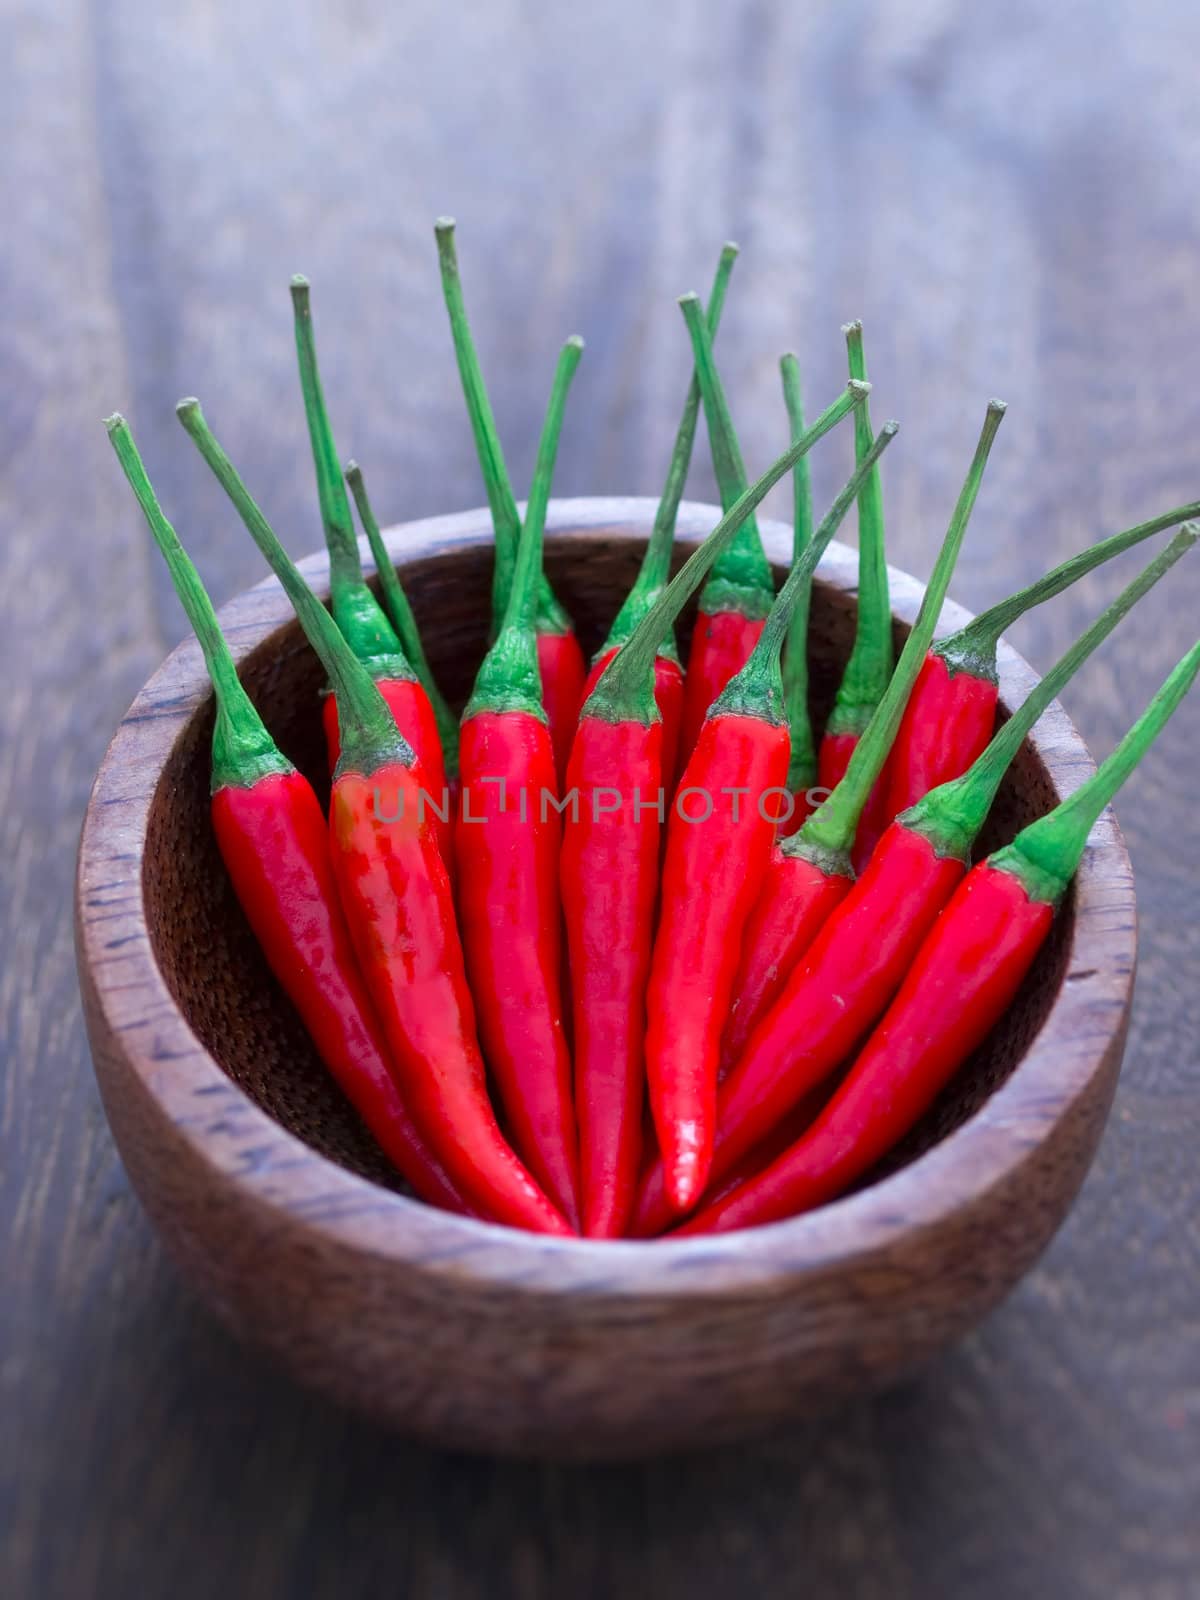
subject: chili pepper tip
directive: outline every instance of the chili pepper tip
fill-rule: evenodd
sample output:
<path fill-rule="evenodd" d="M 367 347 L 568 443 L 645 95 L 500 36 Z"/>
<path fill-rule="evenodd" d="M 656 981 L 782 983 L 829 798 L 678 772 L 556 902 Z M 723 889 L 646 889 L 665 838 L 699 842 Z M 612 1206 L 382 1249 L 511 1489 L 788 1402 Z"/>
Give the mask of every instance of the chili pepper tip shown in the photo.
<path fill-rule="evenodd" d="M 112 415 L 104 419 L 104 425 L 107 431 L 111 434 L 124 423 L 125 420 L 122 414 L 115 411 Z"/>
<path fill-rule="evenodd" d="M 842 325 L 840 330 L 844 337 L 848 338 L 852 334 L 858 333 L 861 334 L 863 325 L 861 319 L 854 319 Z"/>

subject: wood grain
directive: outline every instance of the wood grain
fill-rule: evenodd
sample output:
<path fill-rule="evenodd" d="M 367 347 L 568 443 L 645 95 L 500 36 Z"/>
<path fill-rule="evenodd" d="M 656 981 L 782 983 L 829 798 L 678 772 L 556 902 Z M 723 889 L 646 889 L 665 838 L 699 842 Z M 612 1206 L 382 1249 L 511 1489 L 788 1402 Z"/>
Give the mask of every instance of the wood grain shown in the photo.
<path fill-rule="evenodd" d="M 976 608 L 1092 537 L 1195 494 L 1200 108 L 1193 85 L 1200 16 L 1180 0 L 958 7 L 945 0 L 874 0 L 800 7 L 764 0 L 697 14 L 681 4 L 539 9 L 493 0 L 453 27 L 432 3 L 230 7 L 18 0 L 5 33 L 3 236 L 0 709 L 0 1198 L 0 1386 L 0 1588 L 19 1597 L 148 1592 L 341 1595 L 388 1581 L 420 1594 L 778 1593 L 1186 1596 L 1199 1568 L 1197 1173 L 1196 707 L 1187 707 L 1118 806 L 1137 870 L 1142 939 L 1138 999 L 1114 1120 L 1073 1218 L 1021 1290 L 964 1346 L 906 1389 L 758 1447 L 625 1472 L 498 1467 L 430 1455 L 301 1396 L 210 1327 L 161 1256 L 118 1163 L 89 1072 L 76 998 L 68 910 L 75 837 L 91 777 L 124 706 L 184 628 L 98 426 L 114 405 L 130 413 L 167 501 L 220 599 L 259 577 L 258 561 L 169 418 L 180 392 L 199 391 L 295 551 L 319 542 L 291 352 L 285 279 L 309 272 L 339 438 L 365 465 L 381 512 L 393 520 L 478 503 L 479 488 L 437 300 L 430 221 L 456 212 L 471 307 L 516 480 L 527 481 L 555 349 L 573 327 L 589 340 L 561 457 L 559 493 L 657 492 L 687 373 L 673 296 L 706 282 L 722 237 L 744 246 L 722 332 L 723 364 L 751 468 L 770 458 L 785 433 L 773 363 L 785 344 L 800 349 L 813 404 L 841 383 L 839 321 L 862 315 L 879 410 L 905 422 L 884 474 L 894 559 L 927 571 L 988 392 L 1011 403 L 954 592 Z M 1188 563 L 1072 687 L 1067 707 L 1102 755 L 1193 635 L 1200 571 Z M 1102 574 L 1014 631 L 1016 646 L 1044 669 L 1116 586 Z M 845 465 L 831 456 L 816 473 L 819 498 Z M 699 459 L 690 492 L 711 497 L 711 474 Z"/>

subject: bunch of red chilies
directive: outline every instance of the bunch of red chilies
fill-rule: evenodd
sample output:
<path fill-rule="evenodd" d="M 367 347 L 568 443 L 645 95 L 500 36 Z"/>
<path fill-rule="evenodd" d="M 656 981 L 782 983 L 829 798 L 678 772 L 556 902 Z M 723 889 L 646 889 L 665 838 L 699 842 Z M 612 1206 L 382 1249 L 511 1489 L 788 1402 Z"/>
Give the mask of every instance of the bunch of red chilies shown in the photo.
<path fill-rule="evenodd" d="M 894 660 L 879 463 L 898 425 L 871 430 L 861 325 L 848 325 L 849 386 L 810 424 L 804 420 L 796 358 L 780 362 L 791 447 L 750 487 L 712 351 L 737 250 L 723 249 L 706 308 L 694 294 L 680 301 L 695 365 L 642 568 L 589 672 L 571 621 L 543 575 L 543 531 L 565 405 L 583 342 L 568 339 L 557 364 L 524 521 L 513 494 L 468 326 L 450 221 L 435 228 L 453 343 L 495 530 L 491 639 L 460 720 L 439 691 L 357 467 L 339 461 L 319 380 L 307 282 L 292 282 L 300 379 L 330 560 L 331 608 L 309 591 L 192 399 L 179 404 L 180 419 L 284 587 L 331 684 L 322 709 L 332 782 L 327 818 L 311 785 L 281 753 L 247 695 L 195 569 L 161 510 L 123 419 L 106 425 L 202 647 L 215 691 L 211 819 L 233 887 L 266 957 L 331 1073 L 392 1164 L 422 1200 L 461 1214 L 548 1234 L 605 1238 L 722 1231 L 780 1219 L 825 1203 L 862 1180 L 915 1124 L 1011 1005 L 1044 941 L 1099 816 L 1182 698 L 1200 667 L 1200 644 L 1185 656 L 1112 755 L 1062 803 L 973 867 L 971 851 L 1007 769 L 1034 723 L 1084 660 L 1197 537 L 1198 501 L 1102 540 L 936 644 L 934 632 L 1004 407 L 992 400 L 916 622 Z M 998 639 L 1012 621 L 1115 555 L 1178 523 L 1179 532 L 996 730 Z M 808 720 L 807 617 L 813 572 L 852 504 L 859 520 L 858 611 L 853 649 L 819 742 Z M 671 578 L 673 538 L 702 405 L 724 516 Z M 806 452 L 843 419 L 852 418 L 855 470 L 822 521 L 814 527 Z M 794 559 L 778 595 L 755 521 L 756 506 L 789 470 L 794 476 Z M 366 584 L 346 486 L 353 495 L 378 570 L 379 596 Z M 699 608 L 684 672 L 673 626 L 697 590 Z"/>

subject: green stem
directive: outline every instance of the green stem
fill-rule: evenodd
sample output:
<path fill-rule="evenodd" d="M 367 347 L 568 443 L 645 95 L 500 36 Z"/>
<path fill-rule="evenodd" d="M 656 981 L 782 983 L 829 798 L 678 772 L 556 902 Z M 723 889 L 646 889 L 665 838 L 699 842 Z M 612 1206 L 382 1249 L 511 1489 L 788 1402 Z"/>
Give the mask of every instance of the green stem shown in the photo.
<path fill-rule="evenodd" d="M 1077 870 L 1093 826 L 1149 749 L 1200 673 L 1200 642 L 1178 663 L 1141 716 L 1093 776 L 1048 814 L 1029 825 L 1006 847 L 988 857 L 990 866 L 1012 873 L 1021 882 L 1032 900 L 1057 904 Z"/>
<path fill-rule="evenodd" d="M 447 769 L 452 778 L 458 773 L 459 722 L 436 682 L 425 651 L 414 613 L 384 540 L 370 502 L 361 468 L 352 460 L 346 466 L 345 477 L 354 499 L 379 575 L 385 606 L 398 636 L 403 650 L 431 704 Z"/>
<path fill-rule="evenodd" d="M 369 672 L 357 658 L 336 623 L 302 578 L 207 424 L 197 399 L 184 399 L 176 408 L 180 420 L 220 483 L 289 597 L 305 635 L 321 660 L 337 697 L 341 743 L 337 773 L 356 771 L 369 775 L 390 760 L 411 766 L 415 761 L 414 751 L 400 733 Z"/>
<path fill-rule="evenodd" d="M 693 371 L 671 456 L 666 480 L 638 576 L 617 615 L 600 652 L 602 656 L 626 643 L 668 582 L 678 511 L 687 481 L 701 401 L 699 383 Z M 711 340 L 716 338 L 728 284 L 738 252 L 736 244 L 726 243 L 720 255 L 706 311 L 706 323 Z M 660 644 L 658 653 L 678 660 L 674 640 L 669 633 Z"/>
<path fill-rule="evenodd" d="M 167 566 L 177 594 L 200 645 L 214 691 L 216 710 L 212 750 L 212 790 L 228 787 L 249 788 L 266 776 L 292 773 L 295 769 L 279 750 L 242 685 L 212 604 L 196 569 L 159 504 L 125 419 L 116 413 L 105 421 L 110 440 Z"/>
<path fill-rule="evenodd" d="M 843 778 L 830 796 L 793 836 L 783 842 L 784 852 L 815 860 L 836 875 L 848 875 L 850 855 L 862 813 L 891 749 L 907 702 L 929 648 L 980 487 L 994 438 L 1006 409 L 1002 401 L 992 400 L 988 405 L 980 437 L 914 625 L 906 641 L 895 670 L 875 712 L 856 745 Z"/>
<path fill-rule="evenodd" d="M 746 475 L 738 442 L 714 358 L 711 343 L 697 295 L 688 293 L 679 301 L 692 341 L 696 371 L 705 411 L 714 469 L 724 512 L 746 491 Z M 774 601 L 774 585 L 755 519 L 751 515 L 740 530 L 737 537 L 722 554 L 700 599 L 700 609 L 708 615 L 730 610 L 753 620 L 766 617 Z"/>
<path fill-rule="evenodd" d="M 660 718 L 654 694 L 653 664 L 662 637 L 672 627 L 686 603 L 737 534 L 747 514 L 759 505 L 769 491 L 826 432 L 863 400 L 867 387 L 853 383 L 785 453 L 730 507 L 704 542 L 694 551 L 640 623 L 632 636 L 605 670 L 580 714 L 612 722 L 634 721 L 647 725 Z"/>
<path fill-rule="evenodd" d="M 349 503 L 321 385 L 314 338 L 308 281 L 298 274 L 290 282 L 302 393 L 317 481 L 319 502 L 330 563 L 331 600 L 335 619 L 358 659 L 370 668 L 375 678 L 410 679 L 415 675 L 386 616 L 364 579 Z"/>
<path fill-rule="evenodd" d="M 890 420 L 881 430 L 866 457 L 860 462 L 798 560 L 793 565 L 748 660 L 712 704 L 708 716 L 739 715 L 756 717 L 777 724 L 786 722 L 780 657 L 797 603 L 809 590 L 817 564 L 855 499 L 866 476 L 898 430 L 900 424 Z"/>
<path fill-rule="evenodd" d="M 1032 608 L 1058 595 L 1092 570 L 1160 531 L 1200 516 L 1200 500 L 1169 511 L 1098 542 L 1058 566 L 1034 582 L 976 617 L 965 628 L 934 647 L 934 653 L 943 658 L 951 675 L 963 670 L 989 683 L 997 682 L 996 653 L 999 639 L 1018 618 Z"/>
<path fill-rule="evenodd" d="M 788 787 L 795 794 L 814 786 L 817 774 L 817 752 L 808 706 L 808 631 L 811 591 L 811 581 L 806 592 L 801 594 L 795 609 L 783 657 L 783 694 L 791 741 Z M 793 565 L 797 562 L 813 538 L 813 519 L 810 465 L 807 456 L 801 456 L 793 472 Z M 804 433 L 804 424 L 801 378 L 797 356 L 787 352 L 780 360 L 783 393 L 793 442 Z"/>
<path fill-rule="evenodd" d="M 441 278 L 460 377 L 492 519 L 496 543 L 493 582 L 493 628 L 499 631 L 506 607 L 520 540 L 521 521 L 468 321 L 456 253 L 453 218 L 439 218 L 435 224 Z M 542 577 L 538 592 L 539 632 L 564 633 L 571 631 L 570 620 Z"/>
<path fill-rule="evenodd" d="M 859 498 L 859 555 L 856 638 L 827 725 L 827 734 L 860 734 L 885 691 L 891 675 L 893 658 L 891 612 L 885 546 L 881 479 L 878 470 L 869 477 Z M 850 377 L 867 381 L 861 322 L 854 321 L 842 328 L 847 342 Z M 869 414 L 865 409 L 855 418 L 855 447 L 859 460 L 869 447 L 872 438 Z"/>
<path fill-rule="evenodd" d="M 924 798 L 899 817 L 904 826 L 927 837 L 939 855 L 967 860 L 974 840 L 983 824 L 1007 769 L 1033 725 L 1071 677 L 1142 596 L 1160 580 L 1200 536 L 1200 525 L 1186 524 L 1163 552 L 1153 560 L 1074 644 L 1005 723 L 967 773 L 930 791 Z"/>
<path fill-rule="evenodd" d="M 520 710 L 545 721 L 537 651 L 536 610 L 538 581 L 542 572 L 543 532 L 568 393 L 583 350 L 583 339 L 572 335 L 560 353 L 542 430 L 535 471 L 509 594 L 499 633 L 480 667 L 464 719 L 482 711 Z"/>

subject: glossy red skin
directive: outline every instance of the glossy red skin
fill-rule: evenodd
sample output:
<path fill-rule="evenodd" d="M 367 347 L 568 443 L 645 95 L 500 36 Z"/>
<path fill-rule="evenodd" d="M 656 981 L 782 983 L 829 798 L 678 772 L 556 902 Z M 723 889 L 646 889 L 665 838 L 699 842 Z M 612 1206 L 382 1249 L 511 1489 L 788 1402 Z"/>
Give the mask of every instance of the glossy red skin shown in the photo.
<path fill-rule="evenodd" d="M 539 632 L 537 636 L 537 652 L 542 685 L 542 703 L 548 719 L 555 757 L 556 770 L 560 786 L 565 775 L 584 694 L 587 666 L 578 638 L 573 631 L 561 634 Z"/>
<path fill-rule="evenodd" d="M 858 739 L 858 734 L 827 733 L 822 737 L 818 750 L 818 785 L 831 792 L 836 787 L 844 776 Z"/>
<path fill-rule="evenodd" d="M 891 819 L 887 814 L 887 779 L 885 767 L 873 787 L 860 817 L 852 857 L 855 872 L 860 874 Z M 825 734 L 821 742 L 818 755 L 818 785 L 831 793 L 843 779 L 860 735 L 844 734 Z"/>
<path fill-rule="evenodd" d="M 720 1087 L 710 1183 L 715 1185 L 776 1126 L 802 1096 L 826 1079 L 852 1052 L 892 999 L 930 926 L 965 873 L 963 862 L 937 856 L 926 839 L 894 823 L 882 839 L 863 876 L 833 911 L 787 981 L 776 1002 L 753 1031 L 746 1048 Z M 635 1213 L 635 1233 L 662 1231 L 662 1178 L 654 1166 L 643 1177 Z"/>
<path fill-rule="evenodd" d="M 578 790 L 579 806 L 564 815 L 561 886 L 571 970 L 575 1020 L 575 1094 L 579 1125 L 585 1235 L 618 1238 L 625 1232 L 633 1202 L 641 1156 L 645 1066 L 646 998 L 658 889 L 662 829 L 657 809 L 634 809 L 634 795 L 651 803 L 663 785 L 663 725 L 608 721 L 585 715 L 579 723 L 567 776 L 567 792 Z M 603 789 L 618 789 L 623 800 L 619 810 L 604 809 L 613 799 Z"/>
<path fill-rule="evenodd" d="M 655 658 L 655 699 L 662 722 L 662 747 L 661 768 L 667 797 L 671 795 L 677 778 L 685 691 L 684 673 L 679 663 L 668 657 L 660 655 Z M 605 669 L 619 651 L 617 646 L 602 653 L 593 665 L 584 689 L 583 700 L 585 704 Z"/>
<path fill-rule="evenodd" d="M 711 1186 L 705 1197 L 705 1210 L 721 1202 L 742 1185 L 754 1179 L 805 1134 L 834 1092 L 830 1084 L 823 1084 L 802 1099 L 799 1105 L 773 1130 L 771 1135 L 735 1164 L 723 1178 Z M 631 1230 L 631 1237 L 654 1237 L 692 1227 L 690 1221 L 683 1225 L 665 1206 L 660 1209 L 654 1233 Z"/>
<path fill-rule="evenodd" d="M 994 733 L 998 693 L 997 685 L 963 670 L 950 673 L 943 657 L 931 651 L 926 657 L 907 703 L 886 768 L 887 794 L 883 816 L 889 822 L 935 787 L 964 774 L 988 745 Z"/>
<path fill-rule="evenodd" d="M 447 870 L 429 822 L 418 820 L 419 778 L 404 764 L 390 761 L 369 776 L 347 772 L 334 779 L 329 822 L 335 876 L 355 948 L 414 1119 L 466 1199 L 495 1220 L 539 1232 L 564 1235 L 572 1231 L 504 1139 L 490 1102 Z"/>
<path fill-rule="evenodd" d="M 837 905 L 848 895 L 854 881 L 847 875 L 830 874 L 802 857 L 785 855 L 777 845 L 773 848 L 760 893 L 743 932 L 740 962 L 722 1042 L 722 1067 L 728 1070 L 740 1057 L 755 1027 L 779 996 L 790 974 Z"/>
<path fill-rule="evenodd" d="M 779 826 L 777 837 L 781 839 L 795 835 L 817 808 L 807 797 L 811 790 L 792 791 L 792 812 Z M 813 790 L 819 786 L 815 778 L 812 786 Z"/>
<path fill-rule="evenodd" d="M 756 1177 L 742 1183 L 699 1213 L 682 1232 L 726 1231 L 784 1218 L 829 1201 L 870 1170 L 919 1121 L 960 1066 L 982 1042 L 1009 1007 L 1052 926 L 1054 911 L 1048 903 L 1031 900 L 1015 876 L 982 862 L 967 875 L 924 942 L 899 991 L 846 1078 L 809 1131 Z"/>
<path fill-rule="evenodd" d="M 695 747 L 710 706 L 736 673 L 745 665 L 765 625 L 765 618 L 751 619 L 737 612 L 701 613 L 697 615 L 691 641 L 685 683 L 683 722 L 680 750 L 680 766 L 686 765 Z"/>
<path fill-rule="evenodd" d="M 515 1147 L 549 1197 L 575 1227 L 580 1215 L 577 1134 L 572 1095 L 572 1067 L 564 1029 L 559 891 L 560 819 L 554 806 L 547 803 L 543 820 L 542 795 L 556 796 L 558 788 L 551 737 L 546 723 L 528 713 L 481 711 L 462 724 L 460 747 L 461 804 L 456 835 L 459 923 L 481 1042 Z"/>
<path fill-rule="evenodd" d="M 376 685 L 388 706 L 398 729 L 416 753 L 424 779 L 424 787 L 429 798 L 425 808 L 448 867 L 453 874 L 453 834 L 457 788 L 448 787 L 441 741 L 431 703 L 423 687 L 414 679 L 376 679 Z M 334 773 L 340 753 L 340 730 L 335 696 L 330 692 L 324 698 L 322 713 L 330 773 Z M 445 811 L 445 820 L 438 814 Z"/>
<path fill-rule="evenodd" d="M 679 1212 L 689 1210 L 703 1193 L 712 1156 L 720 1040 L 736 973 L 742 929 L 755 903 L 766 869 L 776 829 L 769 807 L 764 818 L 757 797 L 786 784 L 789 746 L 787 727 L 742 714 L 707 718 L 670 813 L 662 878 L 661 917 L 653 951 L 648 991 L 647 1076 L 669 1202 Z M 711 797 L 712 816 L 690 824 L 680 818 L 680 801 L 688 815 L 701 816 L 705 807 L 700 795 L 686 795 L 693 788 Z M 737 799 L 721 791 L 728 787 L 749 790 Z"/>
<path fill-rule="evenodd" d="M 928 931 L 966 872 L 962 860 L 938 856 L 927 839 L 895 822 L 883 837 L 865 872 L 828 919 L 793 972 L 775 1004 L 762 1019 L 723 1086 L 718 1114 L 721 1172 L 765 1135 L 804 1093 L 827 1077 L 855 1048 L 892 1000 Z"/>
<path fill-rule="evenodd" d="M 295 1006 L 324 1064 L 390 1161 L 423 1200 L 461 1213 L 473 1212 L 421 1136 L 407 1108 L 391 1066 L 385 1039 L 359 968 L 334 879 L 325 819 L 311 786 L 298 772 L 261 778 L 250 787 L 223 787 L 212 795 L 212 819 L 219 848 L 237 896 L 270 967 Z"/>

